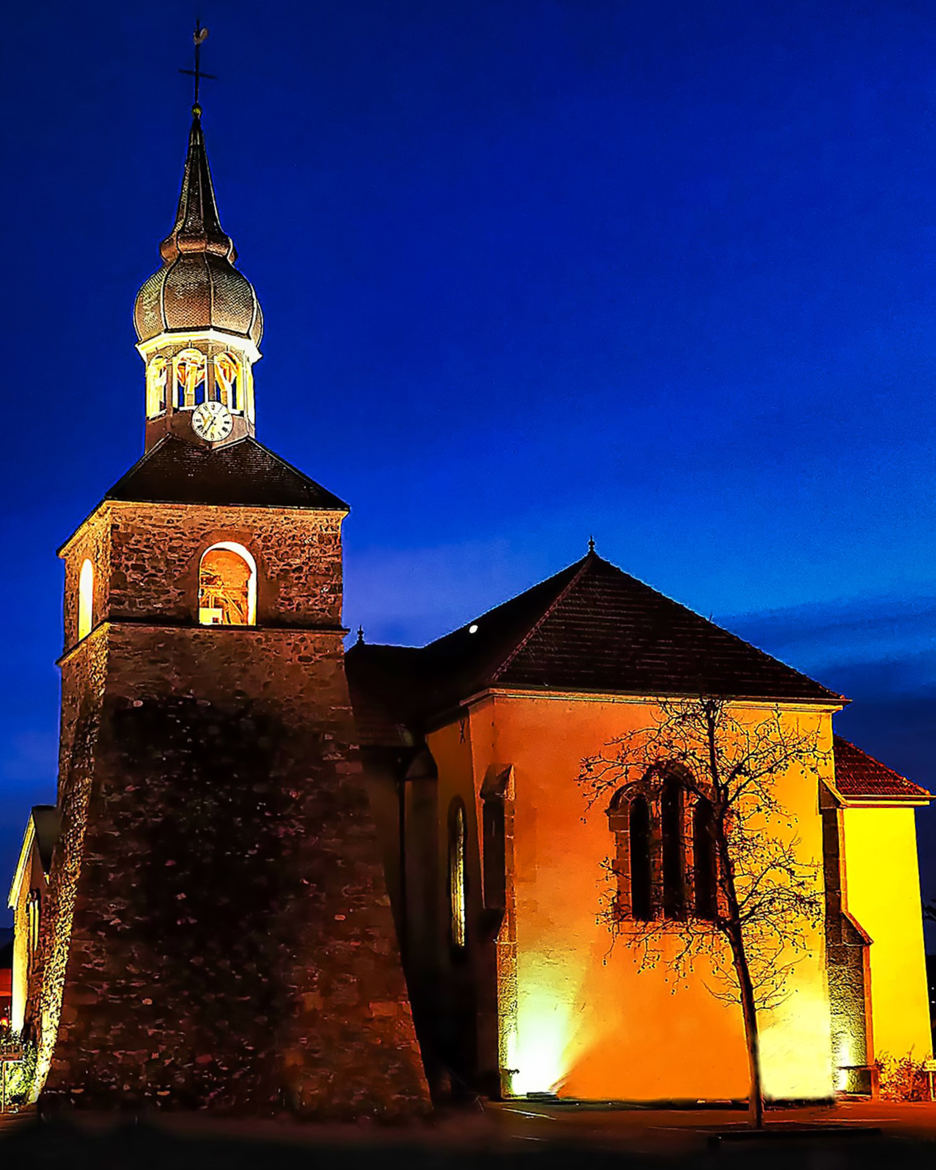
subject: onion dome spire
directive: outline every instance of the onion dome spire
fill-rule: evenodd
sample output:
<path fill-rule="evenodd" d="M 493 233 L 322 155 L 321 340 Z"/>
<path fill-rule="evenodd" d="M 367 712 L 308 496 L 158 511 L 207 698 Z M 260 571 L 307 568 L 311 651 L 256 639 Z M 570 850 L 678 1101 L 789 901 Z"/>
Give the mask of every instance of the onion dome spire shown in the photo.
<path fill-rule="evenodd" d="M 255 290 L 248 279 L 235 267 L 236 251 L 232 240 L 222 227 L 207 156 L 200 107 L 195 102 L 174 226 L 159 246 L 162 264 L 138 292 L 134 306 L 134 322 L 138 338 L 137 348 L 145 364 L 145 432 L 148 450 L 170 435 L 211 449 L 255 435 L 253 364 L 258 360 L 263 321 Z"/>
<path fill-rule="evenodd" d="M 234 262 L 237 254 L 232 240 L 222 229 L 201 126 L 200 109 L 196 105 L 190 133 L 183 178 L 175 222 L 171 232 L 160 244 L 160 252 L 165 263 L 170 263 L 181 254 L 208 252 Z"/>
<path fill-rule="evenodd" d="M 237 254 L 232 240 L 222 228 L 207 156 L 200 107 L 194 106 L 182 183 L 174 226 L 159 246 L 163 264 L 141 287 L 134 306 L 134 324 L 141 344 L 164 333 L 212 330 L 233 335 L 258 345 L 262 335 L 262 313 L 252 284 L 233 266 Z"/>

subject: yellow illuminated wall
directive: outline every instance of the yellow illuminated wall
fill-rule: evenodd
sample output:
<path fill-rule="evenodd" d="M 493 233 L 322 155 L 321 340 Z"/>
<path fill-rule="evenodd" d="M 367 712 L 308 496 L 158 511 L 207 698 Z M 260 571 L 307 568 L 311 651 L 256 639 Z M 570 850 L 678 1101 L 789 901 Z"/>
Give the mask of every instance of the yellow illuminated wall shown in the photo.
<path fill-rule="evenodd" d="M 35 929 L 38 920 L 33 917 L 45 911 L 47 883 L 36 841 L 32 817 L 30 817 L 8 901 L 14 920 L 14 941 L 12 975 L 12 1001 L 11 1024 L 14 1031 L 23 1032 L 31 980 L 36 976 L 35 964 L 37 960 Z M 37 896 L 41 901 L 35 903 Z"/>
<path fill-rule="evenodd" d="M 748 1069 L 739 1007 L 714 998 L 705 986 L 709 972 L 703 959 L 689 980 L 678 982 L 664 966 L 639 972 L 637 957 L 621 941 L 611 950 L 607 927 L 596 919 L 604 883 L 600 863 L 613 851 L 605 803 L 588 813 L 576 779 L 581 759 L 627 728 L 647 726 L 654 711 L 650 702 L 591 697 L 500 693 L 480 700 L 460 724 L 451 724 L 428 736 L 439 771 L 439 820 L 453 795 L 460 795 L 469 811 L 468 897 L 470 922 L 478 917 L 480 877 L 476 827 L 481 818 L 479 793 L 491 766 L 513 764 L 515 789 L 511 921 L 503 923 L 497 945 L 504 948 L 510 934 L 509 963 L 498 962 L 502 1084 L 511 1093 L 550 1092 L 573 1098 L 636 1100 L 741 1098 L 748 1092 Z M 808 954 L 795 970 L 786 1004 L 761 1016 L 766 1092 L 776 1098 L 827 1098 L 833 1091 L 824 930 L 807 928 Z M 815 862 L 821 887 L 822 839 L 816 777 L 797 772 L 780 781 L 779 798 L 796 817 L 801 859 Z M 825 747 L 830 747 L 830 712 L 804 708 L 787 716 L 821 730 Z M 740 714 L 753 720 L 765 717 L 764 708 Z"/>
<path fill-rule="evenodd" d="M 845 906 L 871 938 L 870 960 L 873 1043 L 876 1056 L 912 1054 L 918 1061 L 930 1056 L 931 1047 L 914 808 L 880 804 L 873 806 L 846 806 L 843 811 L 844 873 Z"/>

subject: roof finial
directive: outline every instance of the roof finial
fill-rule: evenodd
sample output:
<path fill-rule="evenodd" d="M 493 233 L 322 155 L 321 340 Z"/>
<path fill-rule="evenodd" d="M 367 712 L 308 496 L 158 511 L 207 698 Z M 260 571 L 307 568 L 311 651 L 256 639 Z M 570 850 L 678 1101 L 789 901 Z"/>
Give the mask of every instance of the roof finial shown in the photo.
<path fill-rule="evenodd" d="M 363 626 L 359 625 L 357 633 L 357 645 L 364 645 L 364 633 Z"/>
<path fill-rule="evenodd" d="M 200 82 L 203 78 L 216 79 L 214 75 L 208 74 L 200 70 L 200 52 L 201 46 L 208 36 L 208 29 L 201 26 L 200 19 L 196 19 L 193 36 L 194 50 L 194 69 L 179 69 L 180 73 L 194 77 L 194 97 L 192 112 L 195 118 L 200 118 L 202 111 L 199 101 Z"/>
<path fill-rule="evenodd" d="M 588 541 L 588 554 L 594 554 L 595 550 L 595 543 L 594 539 L 592 535 L 590 535 Z"/>

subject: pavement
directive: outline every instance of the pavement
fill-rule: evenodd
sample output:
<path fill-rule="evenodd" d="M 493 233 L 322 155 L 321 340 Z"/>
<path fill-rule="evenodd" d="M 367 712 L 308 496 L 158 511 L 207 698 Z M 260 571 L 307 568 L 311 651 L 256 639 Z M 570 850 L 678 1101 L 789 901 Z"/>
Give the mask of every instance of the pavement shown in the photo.
<path fill-rule="evenodd" d="M 168 1168 L 172 1170 L 248 1167 L 263 1170 L 341 1163 L 341 1170 L 369 1170 L 376 1154 L 383 1170 L 438 1170 L 439 1166 L 469 1168 L 481 1162 L 490 1170 L 499 1162 L 512 1170 L 518 1161 L 535 1160 L 543 1170 L 603 1170 L 606 1164 L 667 1162 L 716 1167 L 730 1161 L 733 1170 L 749 1164 L 757 1170 L 786 1170 L 794 1160 L 803 1164 L 800 1170 L 845 1170 L 866 1165 L 877 1170 L 932 1166 L 936 1152 L 936 1104 L 853 1101 L 828 1106 L 768 1110 L 766 1131 L 752 1137 L 745 1110 L 709 1108 L 675 1110 L 532 1101 L 511 1101 L 438 1112 L 431 1120 L 399 1124 L 309 1124 L 288 1119 L 264 1120 L 209 1117 L 202 1113 L 153 1115 L 138 1119 L 81 1113 L 44 1123 L 30 1117 L 0 1119 L 0 1166 L 68 1164 L 69 1170 L 94 1167 Z"/>
<path fill-rule="evenodd" d="M 505 1134 L 515 1140 L 538 1140 L 614 1148 L 634 1153 L 677 1154 L 695 1153 L 712 1146 L 714 1137 L 736 1138 L 751 1131 L 746 1110 L 726 1108 L 669 1109 L 613 1107 L 601 1108 L 594 1105 L 513 1101 L 487 1104 L 487 1112 L 497 1119 Z M 936 1102 L 903 1103 L 863 1100 L 837 1102 L 833 1105 L 767 1109 L 765 1141 L 777 1136 L 792 1137 L 794 1133 L 827 1141 L 840 1134 L 843 1139 L 857 1135 L 920 1142 L 936 1142 Z"/>

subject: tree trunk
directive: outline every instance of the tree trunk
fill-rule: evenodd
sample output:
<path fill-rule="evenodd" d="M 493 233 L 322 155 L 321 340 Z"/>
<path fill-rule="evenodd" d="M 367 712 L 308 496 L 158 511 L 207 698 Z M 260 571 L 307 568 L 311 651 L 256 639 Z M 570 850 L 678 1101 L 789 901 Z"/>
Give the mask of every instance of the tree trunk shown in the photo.
<path fill-rule="evenodd" d="M 739 987 L 749 1065 L 750 1088 L 749 1101 L 749 1111 L 753 1127 L 759 1129 L 764 1127 L 764 1104 L 760 1062 L 759 1035 L 754 992 L 740 930 L 738 926 L 732 925 L 729 937 Z"/>

